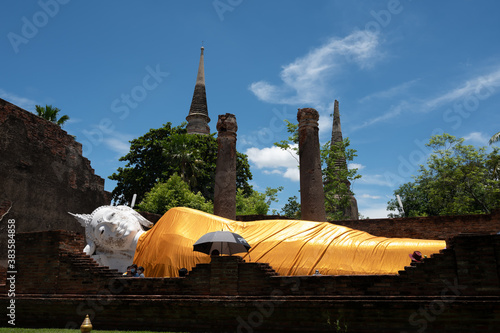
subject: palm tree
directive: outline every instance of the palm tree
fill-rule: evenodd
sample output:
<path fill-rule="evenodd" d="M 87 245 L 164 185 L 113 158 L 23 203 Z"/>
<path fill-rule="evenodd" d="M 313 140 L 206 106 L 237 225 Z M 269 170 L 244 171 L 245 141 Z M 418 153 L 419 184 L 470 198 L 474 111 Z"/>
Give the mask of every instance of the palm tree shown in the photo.
<path fill-rule="evenodd" d="M 195 188 L 197 185 L 197 174 L 198 176 L 201 169 L 200 168 L 205 162 L 199 157 L 203 155 L 200 150 L 196 147 L 196 137 L 188 134 L 177 134 L 171 136 L 171 143 L 170 150 L 163 153 L 170 160 L 173 165 L 177 166 L 181 179 L 190 185 L 191 189 Z"/>
<path fill-rule="evenodd" d="M 65 115 L 61 116 L 58 120 L 58 114 L 61 110 L 58 108 L 52 107 L 52 105 L 47 105 L 43 107 L 39 105 L 35 105 L 36 109 L 37 115 L 58 125 L 61 126 L 68 120 L 70 119 L 69 116 Z"/>
<path fill-rule="evenodd" d="M 493 143 L 500 141 L 500 132 L 498 132 L 492 136 L 489 141 L 490 146 Z"/>

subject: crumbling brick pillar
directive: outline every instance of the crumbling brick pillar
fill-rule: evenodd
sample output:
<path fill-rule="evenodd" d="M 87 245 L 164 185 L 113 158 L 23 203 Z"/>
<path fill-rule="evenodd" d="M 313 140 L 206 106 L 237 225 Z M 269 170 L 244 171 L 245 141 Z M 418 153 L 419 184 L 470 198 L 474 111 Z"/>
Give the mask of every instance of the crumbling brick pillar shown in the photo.
<path fill-rule="evenodd" d="M 322 176 L 318 127 L 319 114 L 315 109 L 311 108 L 298 109 L 297 118 L 299 125 L 298 129 L 299 145 L 300 179 L 301 209 L 301 218 L 305 220 L 316 221 L 326 221 L 326 217 L 324 199 L 324 194 Z"/>
<path fill-rule="evenodd" d="M 234 220 L 236 219 L 236 137 L 237 125 L 235 115 L 228 113 L 224 115 L 219 115 L 217 124 L 218 136 L 217 140 L 218 144 L 218 152 L 216 164 L 215 186 L 214 197 L 214 214 L 223 217 Z"/>

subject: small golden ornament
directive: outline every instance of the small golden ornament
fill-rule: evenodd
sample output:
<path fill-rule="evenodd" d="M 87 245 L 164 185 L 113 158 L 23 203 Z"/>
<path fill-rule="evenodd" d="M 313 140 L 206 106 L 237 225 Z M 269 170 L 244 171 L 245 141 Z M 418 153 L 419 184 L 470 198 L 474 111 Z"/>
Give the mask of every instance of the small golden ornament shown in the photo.
<path fill-rule="evenodd" d="M 91 331 L 93 327 L 91 322 L 89 318 L 89 315 L 87 314 L 80 328 L 80 329 L 82 333 L 87 332 L 91 332 Z"/>

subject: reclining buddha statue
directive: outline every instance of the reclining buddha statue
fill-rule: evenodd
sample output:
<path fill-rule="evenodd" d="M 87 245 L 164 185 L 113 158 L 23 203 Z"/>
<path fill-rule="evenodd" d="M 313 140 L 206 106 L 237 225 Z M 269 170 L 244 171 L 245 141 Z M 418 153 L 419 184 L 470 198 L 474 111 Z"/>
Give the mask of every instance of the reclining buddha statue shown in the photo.
<path fill-rule="evenodd" d="M 153 224 L 129 207 L 125 206 L 101 206 L 89 214 L 73 214 L 85 228 L 87 245 L 84 249 L 85 253 L 93 257 L 99 264 L 123 271 L 132 262 L 145 268 L 146 277 L 176 277 L 180 268 L 190 269 L 200 263 L 209 263 L 211 259 L 209 255 L 193 251 L 193 245 L 200 237 L 209 232 L 225 230 L 239 234 L 252 246 L 247 253 L 238 253 L 248 262 L 261 262 L 268 263 L 281 275 L 310 275 L 318 271 L 323 275 L 396 274 L 410 263 L 409 254 L 417 250 L 427 257 L 446 247 L 445 241 L 402 238 L 390 238 L 374 236 L 365 232 L 326 222 L 317 222 L 298 220 L 268 220 L 248 222 L 239 222 L 188 208 L 180 207 L 169 209 L 151 229 L 144 231 Z"/>

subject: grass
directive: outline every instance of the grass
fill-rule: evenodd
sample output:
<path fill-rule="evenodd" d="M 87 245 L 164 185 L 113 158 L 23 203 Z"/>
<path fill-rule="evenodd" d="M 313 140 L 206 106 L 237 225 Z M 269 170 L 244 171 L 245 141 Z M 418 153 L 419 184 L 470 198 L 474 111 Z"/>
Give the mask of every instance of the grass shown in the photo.
<path fill-rule="evenodd" d="M 73 333 L 80 332 L 80 329 L 50 329 L 46 328 L 42 329 L 15 328 L 0 328 L 0 333 L 57 333 Z M 92 333 L 149 333 L 157 333 L 159 332 L 145 331 L 122 331 L 96 330 L 92 330 Z"/>

